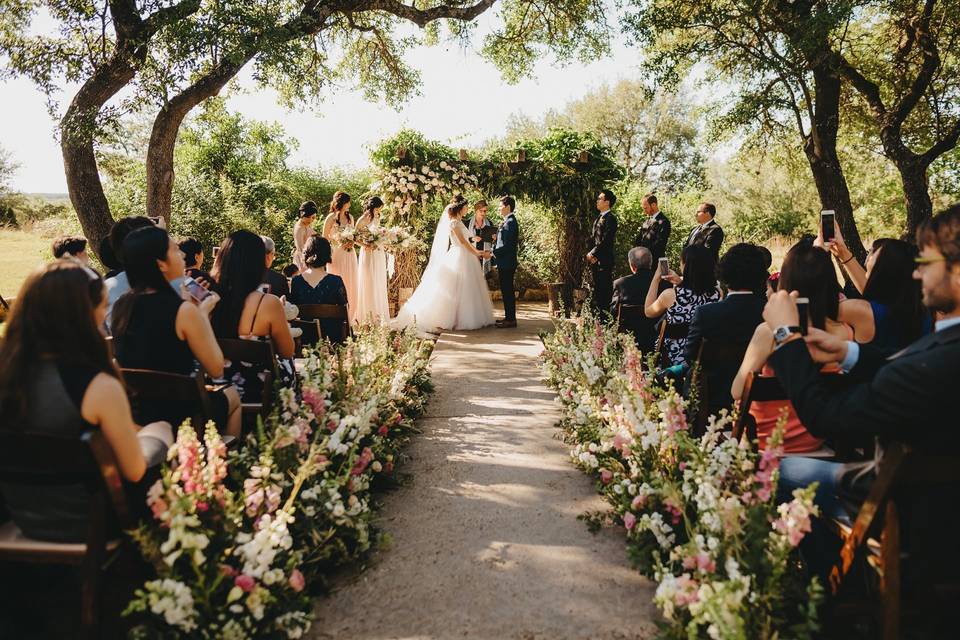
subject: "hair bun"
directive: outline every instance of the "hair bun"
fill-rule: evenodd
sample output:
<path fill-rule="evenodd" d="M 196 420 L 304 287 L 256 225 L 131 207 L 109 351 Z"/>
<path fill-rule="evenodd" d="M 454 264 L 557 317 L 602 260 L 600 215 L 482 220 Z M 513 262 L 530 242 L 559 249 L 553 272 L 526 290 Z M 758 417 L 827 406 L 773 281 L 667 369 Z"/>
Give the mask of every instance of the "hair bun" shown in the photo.
<path fill-rule="evenodd" d="M 317 214 L 318 208 L 314 201 L 304 201 L 300 206 L 299 211 L 302 217 L 307 217 L 312 216 Z"/>

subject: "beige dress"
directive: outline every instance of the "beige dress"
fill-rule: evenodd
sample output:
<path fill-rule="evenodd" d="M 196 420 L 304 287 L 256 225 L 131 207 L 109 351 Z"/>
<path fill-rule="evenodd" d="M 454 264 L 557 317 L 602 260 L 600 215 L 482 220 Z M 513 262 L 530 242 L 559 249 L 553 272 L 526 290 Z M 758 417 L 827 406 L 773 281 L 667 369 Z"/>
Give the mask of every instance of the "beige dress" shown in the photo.
<path fill-rule="evenodd" d="M 382 250 L 361 246 L 359 253 L 358 268 L 358 286 L 357 299 L 355 304 L 356 318 L 361 322 L 381 323 L 389 319 L 389 313 L 386 253 Z M 379 224 L 379 216 L 368 224 L 373 227 Z M 365 221 L 362 217 L 357 226 L 364 225 Z"/>
<path fill-rule="evenodd" d="M 327 272 L 341 277 L 346 288 L 349 308 L 349 319 L 352 324 L 357 319 L 358 285 L 358 262 L 356 253 L 353 249 L 346 251 L 336 243 L 332 243 L 332 261 L 327 268 Z M 334 223 L 334 232 L 341 226 L 338 218 Z"/>

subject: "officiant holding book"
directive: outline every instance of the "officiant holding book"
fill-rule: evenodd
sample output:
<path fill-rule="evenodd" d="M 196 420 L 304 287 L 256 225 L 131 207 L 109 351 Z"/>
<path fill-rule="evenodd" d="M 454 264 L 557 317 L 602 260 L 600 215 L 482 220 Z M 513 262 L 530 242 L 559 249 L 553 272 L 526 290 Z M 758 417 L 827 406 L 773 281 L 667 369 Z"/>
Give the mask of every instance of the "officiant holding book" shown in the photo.
<path fill-rule="evenodd" d="M 474 206 L 475 211 L 473 217 L 464 223 L 468 230 L 468 234 L 477 249 L 484 252 L 492 252 L 497 232 L 497 228 L 490 220 L 487 215 L 489 206 L 485 200 L 478 200 Z M 480 258 L 485 276 L 492 270 L 491 258 Z"/>

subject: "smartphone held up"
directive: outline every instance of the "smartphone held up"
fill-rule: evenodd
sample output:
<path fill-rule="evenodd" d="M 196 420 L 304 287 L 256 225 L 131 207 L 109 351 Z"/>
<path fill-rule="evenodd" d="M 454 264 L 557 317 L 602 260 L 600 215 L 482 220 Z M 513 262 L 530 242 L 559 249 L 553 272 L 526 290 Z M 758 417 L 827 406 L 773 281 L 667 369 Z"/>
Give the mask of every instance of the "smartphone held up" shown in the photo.
<path fill-rule="evenodd" d="M 796 299 L 796 303 L 799 317 L 800 334 L 806 336 L 808 333 L 809 303 L 809 299 L 805 297 L 801 297 Z"/>
<path fill-rule="evenodd" d="M 659 274 L 661 278 L 665 277 L 669 275 L 669 258 L 663 257 L 658 259 L 659 269 Z"/>
<path fill-rule="evenodd" d="M 835 210 L 823 210 L 821 213 L 821 236 L 824 242 L 831 242 L 836 238 L 835 223 Z"/>
<path fill-rule="evenodd" d="M 184 285 L 188 293 L 194 301 L 198 304 L 211 295 L 211 292 L 204 287 L 192 277 L 186 277 L 184 281 Z"/>

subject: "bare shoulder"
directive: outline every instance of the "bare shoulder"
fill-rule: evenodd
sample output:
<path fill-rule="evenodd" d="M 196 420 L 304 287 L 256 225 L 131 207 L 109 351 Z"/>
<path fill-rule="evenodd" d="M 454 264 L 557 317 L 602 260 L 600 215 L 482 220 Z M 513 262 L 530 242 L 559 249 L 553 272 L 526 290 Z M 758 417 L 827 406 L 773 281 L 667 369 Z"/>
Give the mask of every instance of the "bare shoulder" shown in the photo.
<path fill-rule="evenodd" d="M 113 402 L 121 397 L 125 397 L 125 392 L 123 386 L 117 378 L 104 372 L 100 372 L 91 381 L 84 397 L 84 401 L 91 400 L 98 402 Z"/>

